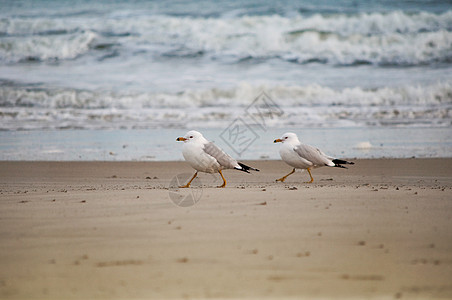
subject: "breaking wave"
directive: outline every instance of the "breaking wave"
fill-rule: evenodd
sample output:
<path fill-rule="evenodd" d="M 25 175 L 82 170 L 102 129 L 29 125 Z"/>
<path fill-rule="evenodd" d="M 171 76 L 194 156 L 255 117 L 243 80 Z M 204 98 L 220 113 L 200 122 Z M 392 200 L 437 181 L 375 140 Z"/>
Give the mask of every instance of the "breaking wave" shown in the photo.
<path fill-rule="evenodd" d="M 0 89 L 0 130 L 68 129 L 151 128 L 194 127 L 199 126 L 216 128 L 226 126 L 236 118 L 245 116 L 244 111 L 263 90 L 285 113 L 269 121 L 269 125 L 276 127 L 295 126 L 333 127 L 354 126 L 380 126 L 391 125 L 416 126 L 421 125 L 448 126 L 452 125 L 452 82 L 424 86 L 370 89 L 348 88 L 337 90 L 317 85 L 303 86 L 254 86 L 244 83 L 234 88 L 228 89 L 188 90 L 178 94 L 156 93 L 119 93 L 96 91 L 29 88 L 3 85 Z"/>
<path fill-rule="evenodd" d="M 61 61 L 77 59 L 83 57 L 99 59 L 145 55 L 154 60 L 165 58 L 194 58 L 203 57 L 210 60 L 239 63 L 252 59 L 279 59 L 300 64 L 317 63 L 339 65 L 350 65 L 369 64 L 385 66 L 407 66 L 431 64 L 452 64 L 452 10 L 439 14 L 426 12 L 412 13 L 400 12 L 321 15 L 297 15 L 293 18 L 279 15 L 243 16 L 228 18 L 205 18 L 185 16 L 181 17 L 162 15 L 142 15 L 130 14 L 112 15 L 105 19 L 93 18 L 88 15 L 83 18 L 39 18 L 13 17 L 0 19 L 0 63 Z"/>

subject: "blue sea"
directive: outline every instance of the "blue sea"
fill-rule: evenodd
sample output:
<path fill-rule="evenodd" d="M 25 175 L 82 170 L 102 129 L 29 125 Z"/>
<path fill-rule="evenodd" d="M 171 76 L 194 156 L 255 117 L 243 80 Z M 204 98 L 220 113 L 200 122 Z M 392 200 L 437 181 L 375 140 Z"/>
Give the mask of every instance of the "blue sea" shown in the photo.
<path fill-rule="evenodd" d="M 315 145 L 334 156 L 353 157 L 452 157 L 452 1 L 380 0 L 268 1 L 154 1 L 22 0 L 12 1 L 0 0 L 0 160 L 181 160 L 180 147 L 174 139 L 191 129 L 197 129 L 234 156 L 244 159 L 278 159 L 278 152 L 272 141 L 288 131 L 296 132 L 304 143 Z M 238 128 L 247 131 L 247 141 L 239 145 L 231 141 L 231 130 Z M 256 116 L 266 119 L 263 127 Z"/>

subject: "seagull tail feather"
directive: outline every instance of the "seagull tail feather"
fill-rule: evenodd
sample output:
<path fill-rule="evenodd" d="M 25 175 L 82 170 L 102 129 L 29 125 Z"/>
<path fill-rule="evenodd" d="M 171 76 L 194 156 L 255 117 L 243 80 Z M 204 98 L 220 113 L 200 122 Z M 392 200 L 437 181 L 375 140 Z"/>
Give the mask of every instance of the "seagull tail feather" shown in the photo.
<path fill-rule="evenodd" d="M 336 165 L 333 167 L 346 168 L 346 169 L 348 168 L 342 165 L 344 164 L 354 164 L 354 162 L 351 162 L 343 160 L 338 159 L 335 159 L 331 161 Z"/>
<path fill-rule="evenodd" d="M 246 172 L 246 173 L 250 173 L 249 170 L 258 171 L 259 171 L 258 169 L 248 166 L 242 163 L 238 162 L 238 164 L 240 167 L 241 168 L 236 167 L 235 169 Z"/>

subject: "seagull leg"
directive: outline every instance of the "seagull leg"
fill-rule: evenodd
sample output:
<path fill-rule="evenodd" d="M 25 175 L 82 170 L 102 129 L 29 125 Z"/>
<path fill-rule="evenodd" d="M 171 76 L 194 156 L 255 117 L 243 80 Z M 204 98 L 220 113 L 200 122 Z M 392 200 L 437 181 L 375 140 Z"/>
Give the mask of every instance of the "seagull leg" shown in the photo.
<path fill-rule="evenodd" d="M 199 172 L 196 172 L 187 184 L 182 186 L 179 186 L 179 188 L 188 188 L 193 180 L 195 179 L 198 173 Z"/>
<path fill-rule="evenodd" d="M 307 168 L 307 170 L 310 176 L 311 180 L 305 183 L 312 183 L 314 180 L 311 173 L 310 168 Z"/>
<path fill-rule="evenodd" d="M 222 170 L 218 170 L 218 171 L 221 176 L 223 180 L 223 184 L 217 187 L 220 188 L 224 188 L 226 185 L 226 180 L 223 175 L 221 171 Z"/>
<path fill-rule="evenodd" d="M 276 181 L 279 181 L 284 182 L 287 177 L 295 172 L 295 168 L 293 168 L 293 170 L 288 174 L 282 177 L 283 178 L 276 179 Z"/>

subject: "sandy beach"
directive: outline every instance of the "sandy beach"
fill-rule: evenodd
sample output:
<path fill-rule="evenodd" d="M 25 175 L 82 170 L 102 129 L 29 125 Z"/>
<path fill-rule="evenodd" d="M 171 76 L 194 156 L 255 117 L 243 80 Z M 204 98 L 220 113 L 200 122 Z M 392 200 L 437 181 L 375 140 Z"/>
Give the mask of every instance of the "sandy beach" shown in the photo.
<path fill-rule="evenodd" d="M 228 182 L 226 189 L 214 188 L 221 183 L 218 175 L 200 174 L 201 186 L 188 190 L 168 189 L 171 181 L 178 174 L 193 175 L 193 170 L 184 162 L 0 162 L 0 299 L 119 299 L 210 298 L 383 299 L 452 299 L 452 158 L 442 159 L 390 159 L 358 160 L 347 170 L 335 168 L 321 168 L 313 171 L 314 184 L 303 183 L 310 178 L 306 172 L 293 174 L 283 184 L 274 181 L 292 169 L 280 161 L 246 161 L 249 165 L 259 168 L 262 172 L 250 174 L 229 170 L 223 172 Z M 197 203 L 183 208 L 175 204 L 179 196 L 183 198 L 191 194 Z"/>

